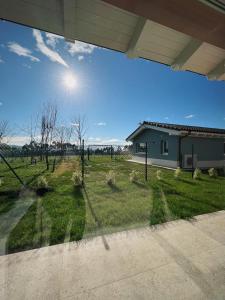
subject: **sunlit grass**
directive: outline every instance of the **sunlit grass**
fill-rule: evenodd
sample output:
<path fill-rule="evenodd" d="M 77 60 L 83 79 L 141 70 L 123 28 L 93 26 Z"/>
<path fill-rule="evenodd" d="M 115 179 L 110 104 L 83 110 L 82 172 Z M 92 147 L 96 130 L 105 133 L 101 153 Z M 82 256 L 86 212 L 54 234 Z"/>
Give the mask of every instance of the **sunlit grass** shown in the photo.
<path fill-rule="evenodd" d="M 85 163 L 85 184 L 84 189 L 73 185 L 71 178 L 74 171 L 79 171 L 78 157 L 71 157 L 60 162 L 59 161 L 54 174 L 51 169 L 47 172 L 44 162 L 39 162 L 35 165 L 30 165 L 29 159 L 16 159 L 11 162 L 17 173 L 28 184 L 30 188 L 36 191 L 38 178 L 43 175 L 48 183 L 49 189 L 41 196 L 37 196 L 35 192 L 34 201 L 18 221 L 7 236 L 5 229 L 0 227 L 1 238 L 7 237 L 6 252 L 8 253 L 71 241 L 77 241 L 90 236 L 118 231 L 145 225 L 152 225 L 182 218 L 191 218 L 196 215 L 225 209 L 225 177 L 219 177 L 215 178 L 203 173 L 200 180 L 192 180 L 190 172 L 182 172 L 178 178 L 174 178 L 174 171 L 161 169 L 160 180 L 156 177 L 158 168 L 148 166 L 148 183 L 144 179 L 144 165 L 128 162 L 122 159 L 113 160 L 108 156 L 101 156 L 97 157 L 91 156 L 90 161 Z M 4 222 L 10 226 L 14 219 L 14 212 L 17 201 L 21 201 L 20 190 L 20 184 L 4 164 L 0 162 L 0 171 L 2 182 L 0 189 L 0 218 L 4 218 Z M 107 184 L 105 176 L 112 170 L 115 175 L 115 180 L 113 184 Z M 137 175 L 134 181 L 130 181 L 130 175 L 133 170 Z"/>

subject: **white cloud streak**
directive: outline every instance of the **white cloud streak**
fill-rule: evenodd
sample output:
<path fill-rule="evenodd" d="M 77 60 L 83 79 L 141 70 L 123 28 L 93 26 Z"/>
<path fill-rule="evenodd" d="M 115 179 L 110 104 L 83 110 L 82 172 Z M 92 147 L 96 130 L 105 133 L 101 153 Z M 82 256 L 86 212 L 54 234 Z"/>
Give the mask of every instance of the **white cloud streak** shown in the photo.
<path fill-rule="evenodd" d="M 95 124 L 98 126 L 106 126 L 106 122 L 99 122 Z"/>
<path fill-rule="evenodd" d="M 18 55 L 19 56 L 27 57 L 28 58 L 32 61 L 35 62 L 39 62 L 40 60 L 40 59 L 32 55 L 32 51 L 26 48 L 15 42 L 10 42 L 9 41 L 8 46 L 9 51 L 14 53 Z"/>
<path fill-rule="evenodd" d="M 189 114 L 191 115 L 186 115 L 185 118 L 187 119 L 194 118 L 196 116 L 193 114 Z"/>
<path fill-rule="evenodd" d="M 46 32 L 45 34 L 46 36 L 46 43 L 50 46 L 55 49 L 56 46 L 59 41 L 60 40 L 64 39 L 64 37 L 54 34 Z"/>
<path fill-rule="evenodd" d="M 68 47 L 68 52 L 73 56 L 77 54 L 91 54 L 94 50 L 94 49 L 98 48 L 97 46 L 93 45 L 78 41 L 75 41 L 75 43 L 67 43 Z"/>
<path fill-rule="evenodd" d="M 0 102 L 0 106 L 4 105 L 2 104 L 4 103 Z"/>
<path fill-rule="evenodd" d="M 0 63 L 4 63 L 4 62 L 3 58 L 2 60 L 0 56 Z"/>
<path fill-rule="evenodd" d="M 48 57 L 51 61 L 56 62 L 68 68 L 69 67 L 67 63 L 64 60 L 57 52 L 53 50 L 48 47 L 47 46 L 44 41 L 42 35 L 40 31 L 36 29 L 33 29 L 33 35 L 36 41 L 36 45 L 38 50 L 43 54 Z"/>

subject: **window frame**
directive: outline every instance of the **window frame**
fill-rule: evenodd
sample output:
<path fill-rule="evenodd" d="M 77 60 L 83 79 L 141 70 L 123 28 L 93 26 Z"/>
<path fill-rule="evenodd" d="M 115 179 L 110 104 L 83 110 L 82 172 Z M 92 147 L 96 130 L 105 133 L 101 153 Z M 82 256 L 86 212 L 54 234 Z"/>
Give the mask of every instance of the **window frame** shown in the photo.
<path fill-rule="evenodd" d="M 146 143 L 142 142 L 138 142 L 140 143 L 136 143 L 136 153 L 145 153 L 146 151 Z"/>
<path fill-rule="evenodd" d="M 168 155 L 169 153 L 169 144 L 168 140 L 161 140 L 161 154 L 164 155 Z"/>

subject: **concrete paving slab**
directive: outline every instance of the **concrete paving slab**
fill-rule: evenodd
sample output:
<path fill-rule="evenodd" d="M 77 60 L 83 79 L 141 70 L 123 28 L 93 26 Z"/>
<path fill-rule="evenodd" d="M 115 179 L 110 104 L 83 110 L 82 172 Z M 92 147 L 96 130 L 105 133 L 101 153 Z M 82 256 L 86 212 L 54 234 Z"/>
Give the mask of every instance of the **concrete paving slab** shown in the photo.
<path fill-rule="evenodd" d="M 175 221 L 154 227 L 147 227 L 104 236 L 109 248 L 106 248 L 101 236 L 77 243 L 68 243 L 4 256 L 0 256 L 0 299 L 6 300 L 45 299 L 148 299 L 225 299 L 225 248 L 223 236 L 224 228 L 225 211 L 218 213 L 197 217 L 195 222 L 181 221 Z M 209 224 L 216 230 L 215 235 Z"/>
<path fill-rule="evenodd" d="M 212 214 L 204 215 L 198 216 L 197 215 L 196 220 L 200 222 L 193 222 L 192 225 L 195 226 L 210 237 L 219 242 L 225 245 L 225 219 L 223 212 L 219 211 L 219 212 Z M 224 230 L 220 230 L 223 228 Z"/>
<path fill-rule="evenodd" d="M 102 286 L 88 291 L 88 292 L 82 294 L 76 299 L 172 299 L 183 299 L 181 300 L 190 299 L 206 299 L 205 295 L 198 287 L 182 270 L 177 264 L 173 263 L 145 272 L 143 272 L 134 276 L 123 279 L 125 280 L 116 281 L 111 284 Z"/>

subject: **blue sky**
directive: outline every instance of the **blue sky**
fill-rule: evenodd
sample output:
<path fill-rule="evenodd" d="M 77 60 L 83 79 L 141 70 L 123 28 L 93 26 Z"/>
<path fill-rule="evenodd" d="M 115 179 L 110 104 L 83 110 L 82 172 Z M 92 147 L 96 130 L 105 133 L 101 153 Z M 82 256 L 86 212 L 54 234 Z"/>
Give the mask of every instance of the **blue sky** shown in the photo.
<path fill-rule="evenodd" d="M 69 125 L 73 118 L 79 114 L 86 116 L 88 124 L 87 135 L 91 143 L 122 143 L 125 139 L 137 126 L 139 122 L 146 120 L 204 126 L 225 128 L 225 82 L 208 81 L 205 77 L 188 72 L 176 72 L 163 65 L 141 59 L 129 59 L 123 54 L 81 43 L 70 44 L 53 35 L 4 21 L 0 21 L 0 119 L 8 120 L 13 133 L 12 143 L 23 143 L 25 134 L 23 129 L 32 117 L 42 110 L 43 103 L 50 101 L 57 103 L 60 115 L 59 124 Z M 64 79 L 67 73 L 72 73 L 76 79 L 78 85 L 72 91 L 65 88 Z"/>

